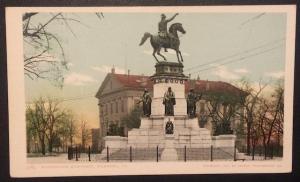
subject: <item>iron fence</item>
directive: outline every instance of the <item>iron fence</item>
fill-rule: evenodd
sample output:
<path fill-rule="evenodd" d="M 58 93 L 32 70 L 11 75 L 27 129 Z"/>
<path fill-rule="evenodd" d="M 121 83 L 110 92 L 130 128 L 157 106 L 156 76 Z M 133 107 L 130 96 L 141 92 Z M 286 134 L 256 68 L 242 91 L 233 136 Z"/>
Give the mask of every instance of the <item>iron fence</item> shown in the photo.
<path fill-rule="evenodd" d="M 92 153 L 90 147 L 83 149 L 79 147 L 68 147 L 68 159 L 76 161 L 88 161 L 111 162 L 122 162 L 120 161 L 128 162 L 147 161 L 158 162 L 163 161 L 162 154 L 165 148 L 162 148 L 158 146 L 157 147 L 147 148 L 142 148 L 128 147 L 120 149 L 116 149 L 107 147 L 99 154 Z M 176 151 L 177 157 L 176 155 L 176 160 L 185 162 L 190 161 L 205 161 L 226 160 L 230 160 L 234 161 L 238 160 L 236 155 L 236 151 L 232 148 L 217 148 L 212 146 L 207 148 L 191 148 L 186 146 L 182 148 L 171 148 Z"/>

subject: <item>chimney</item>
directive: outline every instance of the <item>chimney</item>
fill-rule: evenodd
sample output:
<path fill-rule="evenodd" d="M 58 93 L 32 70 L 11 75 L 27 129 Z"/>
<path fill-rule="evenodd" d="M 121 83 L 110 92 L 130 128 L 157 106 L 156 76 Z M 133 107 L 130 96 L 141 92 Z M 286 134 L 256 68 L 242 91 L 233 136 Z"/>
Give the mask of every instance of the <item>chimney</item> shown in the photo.
<path fill-rule="evenodd" d="M 198 74 L 197 79 L 198 82 L 200 80 L 200 76 Z"/>
<path fill-rule="evenodd" d="M 129 82 L 130 70 L 128 68 L 127 78 L 127 82 Z"/>
<path fill-rule="evenodd" d="M 114 64 L 111 70 L 111 73 L 114 74 L 115 74 L 115 69 Z"/>
<path fill-rule="evenodd" d="M 206 90 L 207 92 L 210 88 L 209 89 L 210 86 L 208 80 L 206 80 Z"/>

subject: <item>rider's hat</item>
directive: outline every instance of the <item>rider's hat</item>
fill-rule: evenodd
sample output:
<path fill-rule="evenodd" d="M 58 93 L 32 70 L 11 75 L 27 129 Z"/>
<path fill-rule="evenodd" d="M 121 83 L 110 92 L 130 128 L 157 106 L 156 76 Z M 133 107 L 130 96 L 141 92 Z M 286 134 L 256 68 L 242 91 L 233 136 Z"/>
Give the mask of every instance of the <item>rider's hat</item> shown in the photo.
<path fill-rule="evenodd" d="M 167 16 L 165 14 L 161 14 L 161 17 L 164 18 Z"/>

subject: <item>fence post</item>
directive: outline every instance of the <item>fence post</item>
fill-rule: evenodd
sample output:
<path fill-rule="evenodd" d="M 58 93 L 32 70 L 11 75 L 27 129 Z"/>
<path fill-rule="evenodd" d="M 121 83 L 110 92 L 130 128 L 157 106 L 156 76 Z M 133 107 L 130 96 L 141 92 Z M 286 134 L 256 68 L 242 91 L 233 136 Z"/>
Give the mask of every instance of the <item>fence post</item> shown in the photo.
<path fill-rule="evenodd" d="M 78 150 L 76 145 L 75 149 L 75 153 L 76 161 L 78 161 Z"/>
<path fill-rule="evenodd" d="M 158 157 L 159 159 L 159 155 L 158 152 L 159 154 L 159 149 L 157 145 L 156 150 L 156 159 L 157 163 L 159 160 Z"/>
<path fill-rule="evenodd" d="M 73 159 L 71 157 L 71 152 L 70 147 L 67 148 L 68 156 L 68 160 L 69 160 Z"/>
<path fill-rule="evenodd" d="M 90 162 L 91 160 L 91 149 L 89 145 L 88 150 L 88 156 Z"/>
<path fill-rule="evenodd" d="M 184 150 L 184 160 L 186 163 L 187 157 L 187 150 L 185 145 Z"/>
<path fill-rule="evenodd" d="M 210 156 L 210 160 L 213 161 L 213 145 L 211 145 Z"/>
<path fill-rule="evenodd" d="M 255 154 L 255 147 L 252 147 L 252 160 L 254 160 L 255 156 L 254 158 Z"/>
<path fill-rule="evenodd" d="M 236 144 L 234 144 L 234 161 L 236 161 Z"/>
<path fill-rule="evenodd" d="M 109 162 L 109 147 L 107 145 L 107 162 Z"/>
<path fill-rule="evenodd" d="M 130 162 L 132 162 L 132 146 L 130 146 Z"/>
<path fill-rule="evenodd" d="M 78 149 L 78 158 L 80 158 L 81 151 L 82 149 L 81 148 L 83 147 L 79 146 Z"/>

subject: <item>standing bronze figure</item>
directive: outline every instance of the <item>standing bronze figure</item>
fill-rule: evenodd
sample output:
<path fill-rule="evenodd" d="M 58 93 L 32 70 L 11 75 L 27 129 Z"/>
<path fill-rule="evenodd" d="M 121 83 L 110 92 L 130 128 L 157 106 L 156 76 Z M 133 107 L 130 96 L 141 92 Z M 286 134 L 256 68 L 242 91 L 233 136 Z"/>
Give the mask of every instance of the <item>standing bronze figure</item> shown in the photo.
<path fill-rule="evenodd" d="M 163 104 L 165 105 L 165 115 L 168 116 L 174 116 L 174 105 L 176 104 L 175 95 L 173 91 L 172 92 L 171 87 L 169 87 L 167 91 L 168 92 L 165 92 L 163 100 Z"/>
<path fill-rule="evenodd" d="M 170 41 L 168 40 L 169 38 L 167 30 L 167 24 L 173 20 L 178 14 L 177 12 L 174 16 L 169 19 L 166 19 L 166 15 L 164 14 L 161 15 L 161 20 L 158 24 L 158 34 L 160 37 L 161 38 L 166 41 Z M 167 48 L 165 48 L 165 52 L 167 52 Z M 161 46 L 163 46 L 162 44 Z"/>
<path fill-rule="evenodd" d="M 152 100 L 150 94 L 146 88 L 144 91 L 144 93 L 141 99 L 138 103 L 142 102 L 143 104 L 143 112 L 144 116 L 149 117 L 151 114 L 151 104 Z"/>
<path fill-rule="evenodd" d="M 193 92 L 195 91 L 192 89 L 191 88 L 187 96 L 187 113 L 190 118 L 192 118 L 196 117 L 196 106 L 197 100 L 198 102 L 201 98 L 201 94 L 200 96 Z"/>
<path fill-rule="evenodd" d="M 158 35 L 153 35 L 147 32 L 144 35 L 139 45 L 143 45 L 145 41 L 149 38 L 150 38 L 150 42 L 153 48 L 153 52 L 152 54 L 157 62 L 159 62 L 155 54 L 156 54 L 162 57 L 165 61 L 167 60 L 165 56 L 163 56 L 160 52 L 161 48 L 170 48 L 176 51 L 176 55 L 179 63 L 183 63 L 183 59 L 181 53 L 179 49 L 180 42 L 178 34 L 178 31 L 184 34 L 186 33 L 181 23 L 175 23 L 170 26 L 169 31 L 168 33 L 167 30 L 167 23 L 173 20 L 178 14 L 177 12 L 172 18 L 168 19 L 166 19 L 166 15 L 162 14 L 161 19 L 158 26 L 159 27 L 159 31 Z"/>

